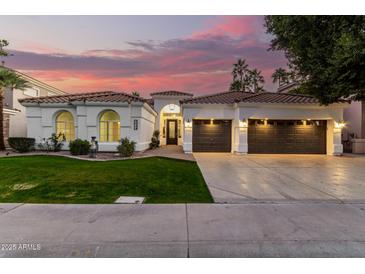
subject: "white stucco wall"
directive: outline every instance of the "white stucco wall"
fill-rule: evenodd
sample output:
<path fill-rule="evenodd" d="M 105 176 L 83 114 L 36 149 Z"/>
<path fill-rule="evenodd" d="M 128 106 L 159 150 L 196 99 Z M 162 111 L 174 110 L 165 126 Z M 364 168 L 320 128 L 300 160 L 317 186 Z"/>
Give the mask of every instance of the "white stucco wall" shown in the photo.
<path fill-rule="evenodd" d="M 73 115 L 75 123 L 75 138 L 90 140 L 94 135 L 99 141 L 99 124 L 100 116 L 104 111 L 111 110 L 116 112 L 120 118 L 120 137 L 123 138 L 127 137 L 136 142 L 136 151 L 141 151 L 147 149 L 154 129 L 156 114 L 144 104 L 130 105 L 126 103 L 117 105 L 108 104 L 102 105 L 59 105 L 29 106 L 26 107 L 28 129 L 27 136 L 35 138 L 37 143 L 41 142 L 42 138 L 49 138 L 55 131 L 55 121 L 56 117 L 60 111 L 68 111 Z M 105 143 L 107 142 L 99 142 L 99 151 L 115 151 L 119 143 L 115 142 Z M 138 130 L 133 130 L 133 120 L 138 120 Z M 67 141 L 62 149 L 68 149 Z"/>

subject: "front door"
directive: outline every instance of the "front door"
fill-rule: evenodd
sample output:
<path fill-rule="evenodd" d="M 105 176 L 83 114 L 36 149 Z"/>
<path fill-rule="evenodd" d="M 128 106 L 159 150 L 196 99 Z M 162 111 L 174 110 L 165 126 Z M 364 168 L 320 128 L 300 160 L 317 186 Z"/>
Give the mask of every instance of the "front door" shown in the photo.
<path fill-rule="evenodd" d="M 167 120 L 167 135 L 166 144 L 169 145 L 176 145 L 178 144 L 177 127 L 177 120 Z"/>

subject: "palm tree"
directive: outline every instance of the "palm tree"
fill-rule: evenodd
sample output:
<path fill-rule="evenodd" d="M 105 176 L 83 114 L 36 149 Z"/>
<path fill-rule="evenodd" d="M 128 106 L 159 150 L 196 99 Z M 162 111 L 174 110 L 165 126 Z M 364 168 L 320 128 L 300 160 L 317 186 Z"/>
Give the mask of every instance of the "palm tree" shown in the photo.
<path fill-rule="evenodd" d="M 257 70 L 258 69 L 254 69 L 250 71 L 249 70 L 249 75 L 248 80 L 249 78 L 249 83 L 248 83 L 252 92 L 256 93 L 264 91 L 263 85 L 264 83 L 264 78 L 261 74 L 261 71 Z"/>
<path fill-rule="evenodd" d="M 245 80 L 244 82 L 245 77 L 247 74 L 247 70 L 248 66 L 245 59 L 238 59 L 237 63 L 233 64 L 233 68 L 232 72 L 233 80 L 232 85 L 235 81 L 239 81 L 240 85 L 239 91 L 245 91 Z"/>
<path fill-rule="evenodd" d="M 8 46 L 9 44 L 7 40 L 1 39 L 0 40 L 0 56 L 7 56 L 9 55 L 7 51 L 4 50 L 4 47 Z"/>
<path fill-rule="evenodd" d="M 277 68 L 274 73 L 273 72 L 272 77 L 273 83 L 274 83 L 278 82 L 280 87 L 283 83 L 288 83 L 289 79 L 289 75 L 287 71 L 286 70 L 282 68 Z"/>
<path fill-rule="evenodd" d="M 140 96 L 139 92 L 135 91 L 131 93 L 133 94 L 132 95 L 136 97 L 140 97 Z"/>
<path fill-rule="evenodd" d="M 0 67 L 0 151 L 5 150 L 5 146 L 3 130 L 4 126 L 3 121 L 4 123 L 3 112 L 3 104 L 5 89 L 7 88 L 12 90 L 16 89 L 23 90 L 29 87 L 28 82 L 22 78 L 17 74 L 13 71 L 5 68 L 4 67 Z"/>
<path fill-rule="evenodd" d="M 240 82 L 241 81 L 235 80 L 230 84 L 230 89 L 228 90 L 233 91 L 241 91 L 242 85 Z"/>

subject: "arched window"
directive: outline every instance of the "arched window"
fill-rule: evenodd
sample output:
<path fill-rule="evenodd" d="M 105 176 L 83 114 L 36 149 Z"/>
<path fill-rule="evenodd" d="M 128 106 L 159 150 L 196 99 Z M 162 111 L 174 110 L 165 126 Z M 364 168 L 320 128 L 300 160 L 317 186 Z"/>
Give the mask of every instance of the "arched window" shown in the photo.
<path fill-rule="evenodd" d="M 119 142 L 120 138 L 120 121 L 119 117 L 117 113 L 113 111 L 106 111 L 101 115 L 99 124 L 100 142 Z"/>
<path fill-rule="evenodd" d="M 67 111 L 62 111 L 57 115 L 56 120 L 56 133 L 57 135 L 61 133 L 63 133 L 67 142 L 75 139 L 75 128 L 74 121 L 73 117 L 71 113 Z"/>

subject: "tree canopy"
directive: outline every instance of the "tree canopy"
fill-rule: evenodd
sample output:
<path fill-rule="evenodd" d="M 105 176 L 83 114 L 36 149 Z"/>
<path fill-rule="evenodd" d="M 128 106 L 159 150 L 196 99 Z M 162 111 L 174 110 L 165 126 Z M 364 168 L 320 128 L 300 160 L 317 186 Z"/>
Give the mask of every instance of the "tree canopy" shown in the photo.
<path fill-rule="evenodd" d="M 322 104 L 327 104 L 339 101 L 342 98 L 352 97 L 356 100 L 365 100 L 365 16 L 265 16 L 265 24 L 268 33 L 272 34 L 274 37 L 271 41 L 271 50 L 283 50 L 288 60 L 289 69 L 299 83 L 298 92 L 309 94 L 314 96 L 319 99 Z"/>

